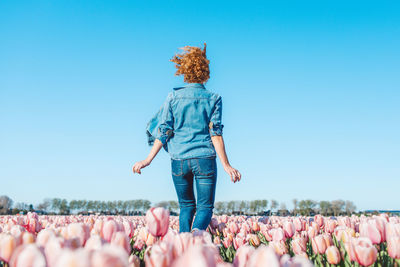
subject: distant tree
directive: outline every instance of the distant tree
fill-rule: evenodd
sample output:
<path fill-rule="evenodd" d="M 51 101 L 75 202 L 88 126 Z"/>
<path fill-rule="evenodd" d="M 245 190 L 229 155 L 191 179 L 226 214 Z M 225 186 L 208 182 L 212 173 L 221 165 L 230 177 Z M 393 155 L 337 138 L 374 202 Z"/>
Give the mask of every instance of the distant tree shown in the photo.
<path fill-rule="evenodd" d="M 105 212 L 107 209 L 107 202 L 105 201 L 101 201 L 100 208 L 102 212 Z"/>
<path fill-rule="evenodd" d="M 149 210 L 151 206 L 151 202 L 148 200 L 143 200 L 143 207 L 142 205 L 144 212 L 147 212 L 148 208 Z"/>
<path fill-rule="evenodd" d="M 157 203 L 153 206 L 157 207 L 161 207 L 167 209 L 169 209 L 169 203 L 166 201 L 162 201 Z"/>
<path fill-rule="evenodd" d="M 93 200 L 89 200 L 87 203 L 87 211 L 91 211 L 90 212 L 94 211 L 95 207 L 95 202 Z"/>
<path fill-rule="evenodd" d="M 331 206 L 335 217 L 336 216 L 337 216 L 341 214 L 344 210 L 345 205 L 345 201 L 341 200 L 335 200 L 331 202 Z"/>
<path fill-rule="evenodd" d="M 328 201 L 320 201 L 319 204 L 320 209 L 320 213 L 325 216 L 327 216 L 331 214 L 332 214 L 332 206 L 330 202 Z"/>
<path fill-rule="evenodd" d="M 116 204 L 117 209 L 119 214 L 121 214 L 124 209 L 124 202 L 122 200 L 118 200 Z"/>
<path fill-rule="evenodd" d="M 78 210 L 79 208 L 79 201 L 77 200 L 71 200 L 69 204 L 70 208 L 71 211 L 74 212 Z"/>
<path fill-rule="evenodd" d="M 78 210 L 81 211 L 86 211 L 88 210 L 87 205 L 88 205 L 88 201 L 86 200 L 79 200 L 78 203 Z"/>
<path fill-rule="evenodd" d="M 14 205 L 17 210 L 22 211 L 28 211 L 29 209 L 29 205 L 27 203 L 21 202 L 16 202 L 18 203 L 14 203 L 16 204 Z"/>
<path fill-rule="evenodd" d="M 224 203 L 220 201 L 216 202 L 214 206 L 217 214 L 222 214 L 224 211 Z"/>
<path fill-rule="evenodd" d="M 306 200 L 301 200 L 298 205 L 299 206 L 299 210 L 300 214 L 304 216 L 308 216 L 313 212 L 315 207 L 317 203 L 315 201 L 308 199 Z"/>
<path fill-rule="evenodd" d="M 67 200 L 66 199 L 62 199 L 60 203 L 59 213 L 62 214 L 70 214 L 69 204 Z"/>
<path fill-rule="evenodd" d="M 239 207 L 239 209 L 241 213 L 242 214 L 246 212 L 246 202 L 245 201 L 241 201 Z"/>
<path fill-rule="evenodd" d="M 179 209 L 179 205 L 177 201 L 172 200 L 170 201 L 169 202 L 169 206 L 171 211 L 177 213 Z"/>
<path fill-rule="evenodd" d="M 292 210 L 293 215 L 297 215 L 298 204 L 298 200 L 297 199 L 293 199 L 292 201 L 293 205 L 293 212 Z"/>
<path fill-rule="evenodd" d="M 280 210 L 283 210 L 281 211 L 286 210 L 287 210 L 286 205 L 284 202 L 281 202 L 280 205 Z"/>
<path fill-rule="evenodd" d="M 13 205 L 13 200 L 9 197 L 5 195 L 1 196 L 0 197 L 0 214 L 8 214 L 10 210 Z"/>
<path fill-rule="evenodd" d="M 36 209 L 41 210 L 47 212 L 48 212 L 50 207 L 51 207 L 51 199 L 45 198 L 47 199 L 44 199 L 41 203 L 37 205 Z"/>
<path fill-rule="evenodd" d="M 268 208 L 268 200 L 264 199 L 265 200 L 262 200 L 261 204 L 263 212 L 264 210 L 265 212 Z"/>
<path fill-rule="evenodd" d="M 356 209 L 356 208 L 355 204 L 351 201 L 346 201 L 345 204 L 345 211 L 347 215 L 350 215 L 354 213 Z"/>
<path fill-rule="evenodd" d="M 233 201 L 229 201 L 227 205 L 228 212 L 231 213 L 233 212 L 235 202 Z"/>
<path fill-rule="evenodd" d="M 142 205 L 142 201 L 140 200 L 133 200 L 133 209 L 134 211 L 138 211 L 140 210 Z"/>
<path fill-rule="evenodd" d="M 53 198 L 51 201 L 51 209 L 55 212 L 60 212 L 61 202 L 62 200 L 58 198 Z"/>
<path fill-rule="evenodd" d="M 249 209 L 251 213 L 256 213 L 257 209 L 257 204 L 256 200 L 251 200 L 253 201 L 250 201 Z"/>
<path fill-rule="evenodd" d="M 278 206 L 278 201 L 274 200 L 271 200 L 271 211 L 277 208 Z"/>

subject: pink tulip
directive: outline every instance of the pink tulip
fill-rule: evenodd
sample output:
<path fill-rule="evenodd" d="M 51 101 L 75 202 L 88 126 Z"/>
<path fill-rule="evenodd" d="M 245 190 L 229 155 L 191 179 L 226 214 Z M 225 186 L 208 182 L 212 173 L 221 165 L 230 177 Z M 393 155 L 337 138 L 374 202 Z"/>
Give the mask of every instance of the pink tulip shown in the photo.
<path fill-rule="evenodd" d="M 258 223 L 257 222 L 253 222 L 252 225 L 252 229 L 255 233 L 256 232 L 260 231 L 260 227 Z"/>
<path fill-rule="evenodd" d="M 354 247 L 357 260 L 357 262 L 363 266 L 368 266 L 372 264 L 376 261 L 377 257 L 377 250 L 373 245 L 370 239 L 361 237 L 360 238 L 354 239 Z"/>
<path fill-rule="evenodd" d="M 325 255 L 326 253 L 327 261 L 331 264 L 339 264 L 341 260 L 341 256 L 339 251 L 337 247 L 333 246 L 329 246 L 326 250 Z"/>
<path fill-rule="evenodd" d="M 85 245 L 85 249 L 90 251 L 91 250 L 100 250 L 104 243 L 105 245 L 105 240 L 103 239 L 98 235 L 93 235 L 86 241 Z"/>
<path fill-rule="evenodd" d="M 299 232 L 303 230 L 304 230 L 302 222 L 300 218 L 296 217 L 293 221 L 294 226 L 296 231 Z"/>
<path fill-rule="evenodd" d="M 260 247 L 256 249 L 254 253 L 252 253 L 251 257 L 248 262 L 248 266 L 247 264 L 246 267 L 265 267 L 263 266 L 272 267 L 280 267 L 280 265 L 278 257 L 274 251 L 271 247 L 261 246 Z"/>
<path fill-rule="evenodd" d="M 27 225 L 26 224 L 26 228 L 29 232 L 34 234 L 40 231 L 41 230 L 41 226 L 39 222 L 38 223 L 38 219 L 33 217 L 34 218 L 30 218 Z"/>
<path fill-rule="evenodd" d="M 309 238 L 313 238 L 318 235 L 318 230 L 314 227 L 309 227 L 308 231 L 307 231 Z"/>
<path fill-rule="evenodd" d="M 12 254 L 17 246 L 15 237 L 13 235 L 9 234 L 1 233 L 0 236 L 0 260 L 7 262 L 9 262 L 12 255 Z"/>
<path fill-rule="evenodd" d="M 102 229 L 102 237 L 108 242 L 110 242 L 112 237 L 115 232 L 117 232 L 118 228 L 118 227 L 117 223 L 113 220 L 109 220 L 105 222 Z"/>
<path fill-rule="evenodd" d="M 322 227 L 323 224 L 324 226 L 324 219 L 321 215 L 317 214 L 319 215 L 315 215 L 314 218 L 315 222 L 320 226 L 318 227 Z"/>
<path fill-rule="evenodd" d="M 125 234 L 129 237 L 133 237 L 134 229 L 134 228 L 131 221 L 125 220 L 123 222 L 123 226 Z"/>
<path fill-rule="evenodd" d="M 238 233 L 240 229 L 239 228 L 237 224 L 238 223 L 232 222 L 231 222 L 228 227 L 229 231 L 234 234 Z"/>
<path fill-rule="evenodd" d="M 337 222 L 335 220 L 327 219 L 329 220 L 325 220 L 325 232 L 331 234 L 333 233 L 337 225 Z"/>
<path fill-rule="evenodd" d="M 217 265 L 216 258 L 219 257 L 217 247 L 205 246 L 193 246 L 184 253 L 183 255 L 173 262 L 172 267 L 216 267 Z M 160 266 L 168 266 L 166 265 L 157 265 Z M 145 266 L 147 267 L 147 261 Z"/>
<path fill-rule="evenodd" d="M 55 236 L 53 230 L 49 229 L 45 229 L 41 231 L 40 231 L 37 236 L 36 243 L 38 246 L 45 247 L 46 244 L 49 239 L 50 238 Z"/>
<path fill-rule="evenodd" d="M 97 219 L 94 224 L 93 229 L 95 232 L 103 237 L 102 232 L 103 227 L 104 225 L 104 221 L 100 219 Z"/>
<path fill-rule="evenodd" d="M 246 245 L 242 245 L 236 252 L 235 257 L 233 262 L 233 266 L 236 267 L 246 267 L 252 255 L 255 251 L 255 248 L 252 246 Z"/>
<path fill-rule="evenodd" d="M 261 232 L 264 236 L 267 241 L 269 242 L 273 240 L 273 239 L 272 235 L 271 230 L 261 230 Z"/>
<path fill-rule="evenodd" d="M 82 248 L 74 250 L 72 250 L 64 249 L 60 254 L 55 265 L 53 266 L 58 267 L 91 267 L 90 260 L 90 256 L 88 252 Z M 99 265 L 94 265 L 97 266 Z"/>
<path fill-rule="evenodd" d="M 13 225 L 10 230 L 9 233 L 15 238 L 16 246 L 20 246 L 18 245 L 22 244 L 22 236 L 25 231 L 26 233 L 26 229 L 23 227 L 19 225 Z"/>
<path fill-rule="evenodd" d="M 270 230 L 272 234 L 272 240 L 275 241 L 282 241 L 280 240 L 285 241 L 286 239 L 285 234 L 282 228 L 275 228 Z"/>
<path fill-rule="evenodd" d="M 10 261 L 10 267 L 45 267 L 46 265 L 46 260 L 44 255 L 42 251 L 34 244 L 26 244 L 28 245 L 23 245 L 18 247 L 13 254 L 13 255 Z"/>
<path fill-rule="evenodd" d="M 354 262 L 358 260 L 357 259 L 353 242 L 352 237 L 351 240 L 348 242 L 344 243 L 344 246 L 346 251 L 349 256 L 350 260 Z M 342 256 L 344 256 L 343 254 Z"/>
<path fill-rule="evenodd" d="M 151 234 L 156 237 L 164 236 L 167 233 L 169 224 L 169 211 L 161 207 L 152 207 L 147 211 L 146 216 L 146 220 L 148 229 Z"/>
<path fill-rule="evenodd" d="M 382 238 L 381 234 L 377 228 L 374 220 L 372 220 L 365 223 L 360 224 L 360 236 L 369 238 L 372 242 L 374 244 L 379 244 L 383 241 Z"/>
<path fill-rule="evenodd" d="M 236 251 L 239 247 L 240 247 L 244 245 L 246 242 L 246 238 L 244 234 L 240 233 L 236 235 L 237 236 L 233 238 L 233 244 Z"/>
<path fill-rule="evenodd" d="M 145 258 L 144 258 L 146 266 L 147 267 L 163 267 L 170 266 L 172 262 L 173 258 L 171 246 L 170 244 L 163 242 L 151 246 L 151 250 L 150 255 L 147 253 L 145 253 Z"/>
<path fill-rule="evenodd" d="M 283 229 L 286 237 L 289 238 L 293 237 L 293 236 L 295 232 L 295 228 L 293 223 L 289 221 L 285 221 L 283 224 Z"/>
<path fill-rule="evenodd" d="M 400 259 L 400 236 L 392 236 L 387 239 L 387 247 L 388 253 L 390 257 L 396 259 Z"/>
<path fill-rule="evenodd" d="M 305 239 L 300 237 L 301 238 L 296 238 L 291 241 L 292 248 L 294 253 L 297 255 L 301 254 L 306 252 L 307 248 L 307 243 Z"/>
<path fill-rule="evenodd" d="M 336 238 L 338 242 L 343 241 L 341 242 L 346 243 L 350 241 L 353 236 L 354 238 L 355 234 L 355 233 L 353 229 L 344 227 L 342 226 L 340 226 L 336 228 L 334 232 Z"/>
<path fill-rule="evenodd" d="M 129 237 L 124 233 L 126 232 L 118 232 L 114 233 L 111 239 L 111 244 L 118 246 L 125 250 L 127 253 L 129 255 L 131 251 L 131 245 L 130 247 Z"/>
<path fill-rule="evenodd" d="M 283 240 L 279 241 L 273 241 L 269 242 L 269 246 L 274 249 L 275 253 L 280 256 L 281 256 L 288 253 L 288 250 Z"/>
<path fill-rule="evenodd" d="M 180 256 L 187 250 L 190 245 L 192 241 L 192 235 L 189 233 L 180 233 L 176 235 L 174 240 L 173 243 L 173 257 L 176 258 Z"/>
<path fill-rule="evenodd" d="M 376 227 L 380 233 L 380 234 L 382 238 L 382 242 L 385 242 L 386 240 L 386 230 L 387 220 L 382 216 L 376 216 L 373 221 Z"/>
<path fill-rule="evenodd" d="M 77 238 L 79 242 L 78 247 L 81 247 L 85 245 L 86 241 L 89 237 L 90 235 L 88 226 L 84 224 L 78 223 L 72 223 L 67 226 L 67 237 L 68 239 L 72 239 Z"/>
<path fill-rule="evenodd" d="M 233 238 L 230 236 L 227 237 L 223 239 L 225 240 L 222 240 L 222 244 L 223 244 L 225 248 L 229 248 L 232 244 L 233 242 Z"/>
<path fill-rule="evenodd" d="M 327 247 L 326 244 L 325 240 L 323 235 L 318 235 L 313 238 L 312 239 L 312 247 L 315 254 L 324 254 Z"/>
<path fill-rule="evenodd" d="M 259 235 L 253 234 L 249 234 L 247 237 L 247 239 L 249 243 L 250 244 L 255 247 L 258 247 L 260 244 L 260 240 L 258 236 Z"/>
<path fill-rule="evenodd" d="M 326 233 L 322 234 L 320 235 L 322 235 L 326 245 L 326 247 L 332 246 L 334 245 L 333 240 L 331 236 L 332 235 L 330 235 Z"/>
<path fill-rule="evenodd" d="M 392 236 L 400 236 L 400 223 L 389 222 L 386 226 L 386 239 L 387 239 Z"/>
<path fill-rule="evenodd" d="M 221 222 L 226 224 L 228 220 L 228 216 L 226 215 L 222 215 L 220 218 L 220 220 Z"/>
<path fill-rule="evenodd" d="M 105 244 L 100 250 L 98 250 L 94 251 L 91 258 L 91 262 L 93 267 L 106 267 L 113 266 L 124 267 L 128 267 L 129 265 L 128 259 L 128 255 L 125 250 L 119 247 L 112 245 Z"/>
<path fill-rule="evenodd" d="M 22 243 L 23 245 L 35 243 L 35 237 L 32 233 L 28 232 L 24 232 L 22 235 Z"/>

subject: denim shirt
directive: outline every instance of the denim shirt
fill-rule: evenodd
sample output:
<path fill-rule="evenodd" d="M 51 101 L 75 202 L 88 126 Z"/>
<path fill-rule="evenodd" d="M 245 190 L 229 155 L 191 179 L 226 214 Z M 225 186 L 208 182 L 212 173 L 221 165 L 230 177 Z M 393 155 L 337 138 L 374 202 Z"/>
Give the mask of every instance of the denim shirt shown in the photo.
<path fill-rule="evenodd" d="M 211 140 L 211 136 L 218 135 L 222 135 L 223 124 L 221 123 L 222 111 L 222 101 L 221 96 L 206 89 L 204 85 L 200 83 L 188 83 L 183 86 L 174 88 L 168 95 L 163 105 L 147 125 L 146 131 L 149 145 L 153 145 L 155 139 L 159 139 L 162 143 L 164 148 L 170 155 L 172 159 L 186 159 L 191 158 L 216 157 L 216 152 Z"/>

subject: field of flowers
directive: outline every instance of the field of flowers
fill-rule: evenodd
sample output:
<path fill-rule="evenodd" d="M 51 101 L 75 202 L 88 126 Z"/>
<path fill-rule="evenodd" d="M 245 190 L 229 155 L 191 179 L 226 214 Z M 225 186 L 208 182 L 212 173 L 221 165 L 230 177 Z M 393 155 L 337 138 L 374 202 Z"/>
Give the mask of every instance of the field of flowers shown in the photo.
<path fill-rule="evenodd" d="M 330 218 L 318 215 L 311 217 L 278 217 L 214 216 L 207 231 L 199 231 L 192 233 L 178 233 L 178 217 L 170 216 L 168 211 L 162 208 L 151 208 L 145 216 L 39 216 L 34 213 L 22 215 L 0 217 L 0 266 L 37 267 L 43 266 L 56 267 L 80 267 L 173 266 L 179 267 L 194 266 L 239 266 L 243 267 L 272 266 L 400 266 L 400 217 L 390 217 L 385 214 L 370 217 L 360 216 Z"/>

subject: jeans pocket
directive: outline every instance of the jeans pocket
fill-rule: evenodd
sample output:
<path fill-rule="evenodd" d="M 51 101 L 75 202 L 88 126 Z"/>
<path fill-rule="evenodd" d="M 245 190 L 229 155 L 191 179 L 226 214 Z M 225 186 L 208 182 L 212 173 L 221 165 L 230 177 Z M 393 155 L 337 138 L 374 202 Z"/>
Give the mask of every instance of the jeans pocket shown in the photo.
<path fill-rule="evenodd" d="M 216 171 L 216 162 L 215 158 L 196 158 L 197 163 L 198 167 L 198 171 L 200 175 L 207 176 L 213 175 Z"/>
<path fill-rule="evenodd" d="M 183 165 L 182 160 L 171 160 L 171 171 L 174 176 L 179 176 L 183 175 Z"/>

